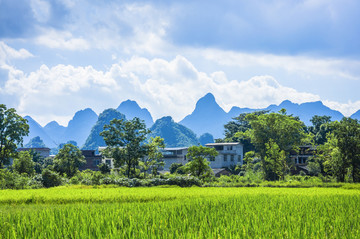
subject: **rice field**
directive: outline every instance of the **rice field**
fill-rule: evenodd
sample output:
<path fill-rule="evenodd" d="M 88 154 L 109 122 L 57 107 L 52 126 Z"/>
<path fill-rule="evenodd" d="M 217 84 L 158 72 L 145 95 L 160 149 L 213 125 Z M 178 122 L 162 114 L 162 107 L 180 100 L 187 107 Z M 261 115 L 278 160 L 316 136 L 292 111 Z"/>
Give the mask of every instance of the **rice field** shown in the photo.
<path fill-rule="evenodd" d="M 360 238 L 360 190 L 337 188 L 202 188 L 197 187 L 187 188 L 178 188 L 174 187 L 166 188 L 155 187 L 149 188 L 97 188 L 77 186 L 30 190 L 0 190 L 0 238 Z"/>

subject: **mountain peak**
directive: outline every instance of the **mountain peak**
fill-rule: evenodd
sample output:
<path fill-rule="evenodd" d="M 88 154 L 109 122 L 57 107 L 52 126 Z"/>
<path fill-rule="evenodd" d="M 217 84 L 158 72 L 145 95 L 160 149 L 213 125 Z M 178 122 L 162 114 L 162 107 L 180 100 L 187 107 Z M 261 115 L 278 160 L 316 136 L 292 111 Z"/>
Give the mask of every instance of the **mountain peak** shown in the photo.
<path fill-rule="evenodd" d="M 206 95 L 199 99 L 197 103 L 196 102 L 196 107 L 203 105 L 219 105 L 216 102 L 214 95 L 211 93 L 207 93 Z"/>
<path fill-rule="evenodd" d="M 126 100 L 121 103 L 117 109 L 117 111 L 118 111 L 125 115 L 127 120 L 130 120 L 136 117 L 140 119 L 145 121 L 146 126 L 148 127 L 152 126 L 154 122 L 150 113 L 146 108 L 141 108 L 136 101 L 130 100 Z"/>

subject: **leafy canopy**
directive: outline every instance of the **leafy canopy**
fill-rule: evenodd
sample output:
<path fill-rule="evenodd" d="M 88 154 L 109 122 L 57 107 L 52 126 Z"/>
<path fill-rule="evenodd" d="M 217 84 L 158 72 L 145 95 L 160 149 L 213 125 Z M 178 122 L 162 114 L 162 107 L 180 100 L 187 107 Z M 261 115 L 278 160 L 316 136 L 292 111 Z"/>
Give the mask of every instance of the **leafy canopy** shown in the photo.
<path fill-rule="evenodd" d="M 0 104 L 0 169 L 4 165 L 10 163 L 10 158 L 14 155 L 16 151 L 17 145 L 22 145 L 23 141 L 23 137 L 28 135 L 29 131 L 29 126 L 27 123 L 26 119 L 24 119 L 16 113 L 16 110 L 12 108 L 8 109 L 4 104 Z"/>

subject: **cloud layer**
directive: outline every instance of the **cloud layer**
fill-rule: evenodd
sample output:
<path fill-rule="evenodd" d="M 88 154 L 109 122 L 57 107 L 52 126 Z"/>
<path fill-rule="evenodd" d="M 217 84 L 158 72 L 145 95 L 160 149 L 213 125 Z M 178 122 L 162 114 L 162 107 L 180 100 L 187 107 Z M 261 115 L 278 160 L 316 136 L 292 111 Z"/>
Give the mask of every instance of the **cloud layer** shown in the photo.
<path fill-rule="evenodd" d="M 43 65 L 36 71 L 26 74 L 20 70 L 10 67 L 8 71 L 8 79 L 0 89 L 1 95 L 16 100 L 17 104 L 15 106 L 21 114 L 31 114 L 43 124 L 53 119 L 65 124 L 77 110 L 90 107 L 99 113 L 106 108 L 117 107 L 120 102 L 129 99 L 136 100 L 141 106 L 149 109 L 156 118 L 166 115 L 172 115 L 176 120 L 180 120 L 194 109 L 196 101 L 207 93 L 212 92 L 217 99 L 219 104 L 227 110 L 234 106 L 257 108 L 262 108 L 274 103 L 278 104 L 287 99 L 297 103 L 321 100 L 320 96 L 314 94 L 298 91 L 292 88 L 281 85 L 274 77 L 267 75 L 255 76 L 245 81 L 228 79 L 225 73 L 220 71 L 208 74 L 199 70 L 185 57 L 179 55 L 170 61 L 158 58 L 150 59 L 142 57 L 134 57 L 129 60 L 114 64 L 106 71 L 97 70 L 90 66 L 84 67 L 76 67 L 69 65 L 58 65 L 51 67 Z M 337 108 L 346 109 L 344 105 L 327 102 Z M 13 55 L 17 55 L 24 51 L 19 51 L 9 48 Z M 32 54 L 24 52 L 29 56 Z"/>

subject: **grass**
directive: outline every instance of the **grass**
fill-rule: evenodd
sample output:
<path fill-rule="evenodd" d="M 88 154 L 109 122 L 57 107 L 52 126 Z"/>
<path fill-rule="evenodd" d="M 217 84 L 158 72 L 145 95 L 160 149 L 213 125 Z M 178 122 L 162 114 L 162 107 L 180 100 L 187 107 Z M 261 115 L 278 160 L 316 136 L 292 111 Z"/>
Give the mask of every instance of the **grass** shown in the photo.
<path fill-rule="evenodd" d="M 197 187 L 187 188 L 179 188 L 175 187 L 165 188 L 156 187 L 148 188 L 98 188 L 78 186 L 31 190 L 4 190 L 0 192 L 0 238 L 358 238 L 360 231 L 360 190 L 337 188 L 202 188 Z"/>

